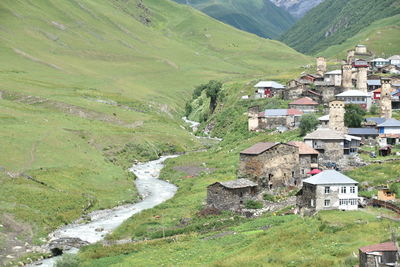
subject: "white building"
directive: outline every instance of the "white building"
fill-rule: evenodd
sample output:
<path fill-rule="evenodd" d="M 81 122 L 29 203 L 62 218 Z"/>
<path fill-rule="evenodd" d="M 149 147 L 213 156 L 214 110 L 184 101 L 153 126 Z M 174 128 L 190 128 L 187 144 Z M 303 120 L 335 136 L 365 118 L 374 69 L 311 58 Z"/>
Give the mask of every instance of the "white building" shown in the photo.
<path fill-rule="evenodd" d="M 372 98 L 370 93 L 366 93 L 358 90 L 349 90 L 337 95 L 336 94 L 336 98 L 345 102 L 345 104 L 355 104 L 359 105 L 364 109 L 369 110 L 371 106 L 372 102 Z"/>
<path fill-rule="evenodd" d="M 400 55 L 395 55 L 393 56 L 388 58 L 387 60 L 391 61 L 390 62 L 390 64 L 395 65 L 400 65 Z"/>
<path fill-rule="evenodd" d="M 380 146 L 383 146 L 400 144 L 400 121 L 399 121 L 395 119 L 391 118 L 382 123 L 377 125 L 379 136 L 378 141 Z"/>
<path fill-rule="evenodd" d="M 358 210 L 358 182 L 334 170 L 328 170 L 322 172 L 307 179 L 303 180 L 303 186 L 301 190 L 297 195 L 297 206 L 300 208 L 304 208 L 318 211 L 319 210 L 331 210 L 335 209 L 344 210 Z"/>
<path fill-rule="evenodd" d="M 285 86 L 281 84 L 274 81 L 260 81 L 254 86 L 256 89 L 256 97 L 261 98 L 267 98 L 272 97 L 278 94 L 280 94 L 285 87 Z"/>

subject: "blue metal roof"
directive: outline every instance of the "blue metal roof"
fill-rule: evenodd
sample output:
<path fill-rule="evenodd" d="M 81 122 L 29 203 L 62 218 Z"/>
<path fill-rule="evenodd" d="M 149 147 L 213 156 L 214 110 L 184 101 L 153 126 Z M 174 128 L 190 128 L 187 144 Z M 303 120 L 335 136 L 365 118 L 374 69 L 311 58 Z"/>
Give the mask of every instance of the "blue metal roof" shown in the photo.
<path fill-rule="evenodd" d="M 388 119 L 384 122 L 378 125 L 377 127 L 400 127 L 400 121 L 399 121 L 395 119 L 391 118 L 392 119 Z"/>
<path fill-rule="evenodd" d="M 378 135 L 378 130 L 374 128 L 349 128 L 349 134 L 352 135 Z"/>
<path fill-rule="evenodd" d="M 382 124 L 385 120 L 385 118 L 375 117 L 370 117 L 372 118 L 367 118 L 365 119 L 367 123 L 368 122 L 375 122 L 378 126 L 378 124 Z"/>

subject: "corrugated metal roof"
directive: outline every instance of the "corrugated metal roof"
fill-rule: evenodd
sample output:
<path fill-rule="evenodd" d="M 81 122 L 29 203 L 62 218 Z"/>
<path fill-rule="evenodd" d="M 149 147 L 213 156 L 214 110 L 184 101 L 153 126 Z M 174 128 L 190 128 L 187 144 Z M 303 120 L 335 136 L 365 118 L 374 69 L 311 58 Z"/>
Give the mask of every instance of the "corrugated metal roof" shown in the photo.
<path fill-rule="evenodd" d="M 367 80 L 368 87 L 369 86 L 381 86 L 381 81 L 379 80 Z"/>
<path fill-rule="evenodd" d="M 329 128 L 318 128 L 318 129 L 311 133 L 307 134 L 304 138 L 304 140 L 310 139 L 325 140 L 342 140 L 345 138 L 343 134 L 339 132 L 333 130 Z"/>
<path fill-rule="evenodd" d="M 378 135 L 378 130 L 374 128 L 349 128 L 348 131 L 349 129 L 348 133 L 351 135 Z"/>
<path fill-rule="evenodd" d="M 234 180 L 223 182 L 216 182 L 218 183 L 225 187 L 230 189 L 234 189 L 250 187 L 254 187 L 258 186 L 257 184 L 249 180 L 245 179 L 236 179 L 238 180 Z"/>
<path fill-rule="evenodd" d="M 303 180 L 303 183 L 307 183 L 317 185 L 341 184 L 358 184 L 358 182 L 339 172 L 335 170 L 327 170 L 322 172 L 307 179 Z"/>
<path fill-rule="evenodd" d="M 287 116 L 288 114 L 288 110 L 286 109 L 266 109 L 264 112 L 265 116 Z"/>
<path fill-rule="evenodd" d="M 258 88 L 268 88 L 283 89 L 285 88 L 285 86 L 281 84 L 274 81 L 261 81 L 259 82 L 253 87 Z"/>
<path fill-rule="evenodd" d="M 299 99 L 298 99 L 288 104 L 290 105 L 320 105 L 312 99 L 308 97 L 304 97 Z"/>
<path fill-rule="evenodd" d="M 330 116 L 328 115 L 330 114 L 326 115 L 325 115 L 318 118 L 318 120 L 323 121 L 329 121 Z"/>
<path fill-rule="evenodd" d="M 341 75 L 342 73 L 342 71 L 340 70 L 334 70 L 332 71 L 326 72 L 325 75 Z"/>
<path fill-rule="evenodd" d="M 288 142 L 288 144 L 295 146 L 299 148 L 299 154 L 304 155 L 309 155 L 314 154 L 318 155 L 320 153 L 308 145 L 303 142 L 299 141 L 290 141 L 292 142 Z"/>
<path fill-rule="evenodd" d="M 260 142 L 246 149 L 239 153 L 242 154 L 253 155 L 257 155 L 262 153 L 280 143 L 277 142 Z"/>
<path fill-rule="evenodd" d="M 388 60 L 400 60 L 400 55 L 394 55 L 390 57 L 389 56 Z"/>
<path fill-rule="evenodd" d="M 353 96 L 368 97 L 369 95 L 370 94 L 357 90 L 349 90 L 347 91 L 346 91 L 340 94 L 336 95 L 337 96 L 342 97 Z"/>
<path fill-rule="evenodd" d="M 362 247 L 359 250 L 365 253 L 375 252 L 392 251 L 397 251 L 397 248 L 395 243 L 393 242 L 386 242 L 384 243 L 376 244 L 368 246 Z"/>
<path fill-rule="evenodd" d="M 375 117 L 372 117 L 364 119 L 367 121 L 365 122 L 373 122 L 379 125 L 380 124 L 381 124 L 386 120 L 385 118 Z"/>
<path fill-rule="evenodd" d="M 397 120 L 393 118 L 389 119 L 388 119 L 384 122 L 378 125 L 377 127 L 400 127 L 400 121 Z"/>

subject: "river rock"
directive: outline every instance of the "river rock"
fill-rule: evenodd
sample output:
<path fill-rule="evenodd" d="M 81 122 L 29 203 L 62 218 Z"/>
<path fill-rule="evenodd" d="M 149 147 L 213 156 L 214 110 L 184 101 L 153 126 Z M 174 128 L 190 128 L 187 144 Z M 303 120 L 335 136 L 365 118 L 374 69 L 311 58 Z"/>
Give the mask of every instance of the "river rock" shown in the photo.
<path fill-rule="evenodd" d="M 73 238 L 66 237 L 54 240 L 53 240 L 49 243 L 48 247 L 52 252 L 54 254 L 61 254 L 61 252 L 65 250 L 69 250 L 73 248 L 79 248 L 81 247 L 89 244 L 88 242 L 84 241 L 79 238 Z"/>
<path fill-rule="evenodd" d="M 104 231 L 104 228 L 102 227 L 97 228 L 95 230 L 96 232 L 100 232 Z"/>

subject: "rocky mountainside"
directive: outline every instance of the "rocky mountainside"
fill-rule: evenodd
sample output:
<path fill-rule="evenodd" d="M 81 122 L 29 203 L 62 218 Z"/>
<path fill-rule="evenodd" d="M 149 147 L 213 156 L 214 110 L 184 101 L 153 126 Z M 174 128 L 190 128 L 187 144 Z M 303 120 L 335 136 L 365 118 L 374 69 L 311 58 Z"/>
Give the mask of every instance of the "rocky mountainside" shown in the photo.
<path fill-rule="evenodd" d="M 297 18 L 301 18 L 302 17 L 310 10 L 321 3 L 326 0 L 271 0 L 272 4 L 273 3 L 279 7 L 283 8 L 290 13 L 293 17 Z"/>
<path fill-rule="evenodd" d="M 237 0 L 233 1 L 229 0 L 173 0 L 176 2 L 183 4 L 189 5 L 201 11 L 214 18 L 239 29 L 267 38 L 275 39 L 290 28 L 295 23 L 295 19 L 286 10 L 275 5 L 268 0 Z"/>
<path fill-rule="evenodd" d="M 374 22 L 400 13 L 400 0 L 326 0 L 310 11 L 301 19 L 287 32 L 281 36 L 281 40 L 290 46 L 301 52 L 311 54 L 315 54 L 326 49 L 331 46 L 340 44 L 351 38 Z"/>

